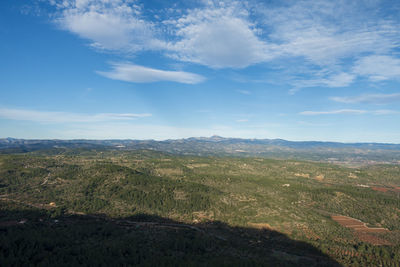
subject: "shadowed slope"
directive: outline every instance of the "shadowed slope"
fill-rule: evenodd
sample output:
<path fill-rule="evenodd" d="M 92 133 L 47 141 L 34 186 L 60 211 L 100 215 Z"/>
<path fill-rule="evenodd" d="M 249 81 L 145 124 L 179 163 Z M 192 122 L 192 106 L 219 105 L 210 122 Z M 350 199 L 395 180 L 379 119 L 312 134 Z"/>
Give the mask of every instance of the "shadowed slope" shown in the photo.
<path fill-rule="evenodd" d="M 292 266 L 339 266 L 339 264 L 313 247 L 303 242 L 293 240 L 282 234 L 272 230 L 234 227 L 218 222 L 207 224 L 185 224 L 161 217 L 144 214 L 122 219 L 114 219 L 98 215 L 49 217 L 44 211 L 22 210 L 11 210 L 3 209 L 1 213 L 0 230 L 0 261 L 7 266 L 14 265 L 25 266 L 30 264 L 37 265 L 60 266 L 82 265 L 103 266 L 139 265 L 152 266 Z"/>

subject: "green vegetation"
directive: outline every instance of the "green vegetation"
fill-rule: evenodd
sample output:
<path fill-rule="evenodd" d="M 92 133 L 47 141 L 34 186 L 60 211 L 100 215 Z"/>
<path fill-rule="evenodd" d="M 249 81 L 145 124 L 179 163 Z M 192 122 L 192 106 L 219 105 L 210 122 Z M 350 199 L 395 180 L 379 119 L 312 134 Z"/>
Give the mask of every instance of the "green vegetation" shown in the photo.
<path fill-rule="evenodd" d="M 217 265 L 333 265 L 337 262 L 347 266 L 400 266 L 400 189 L 400 169 L 398 165 L 379 165 L 351 168 L 326 163 L 258 158 L 180 156 L 147 150 L 124 150 L 65 149 L 57 151 L 41 151 L 19 154 L 0 155 L 0 199 L 2 214 L 0 224 L 0 262 L 21 265 L 25 263 L 57 265 L 80 263 L 95 265 L 123 265 L 164 263 L 168 265 L 212 264 Z M 331 215 L 344 215 L 363 221 L 370 227 L 386 228 L 391 232 L 369 233 L 363 239 L 352 230 L 344 227 L 331 219 Z M 43 260 L 50 251 L 56 256 L 49 263 Z M 139 225 L 138 221 L 164 223 Z M 172 227 L 171 224 L 184 224 L 186 227 Z M 376 240 L 384 240 L 386 245 L 378 245 Z M 15 223 L 23 219 L 28 221 L 23 224 Z"/>

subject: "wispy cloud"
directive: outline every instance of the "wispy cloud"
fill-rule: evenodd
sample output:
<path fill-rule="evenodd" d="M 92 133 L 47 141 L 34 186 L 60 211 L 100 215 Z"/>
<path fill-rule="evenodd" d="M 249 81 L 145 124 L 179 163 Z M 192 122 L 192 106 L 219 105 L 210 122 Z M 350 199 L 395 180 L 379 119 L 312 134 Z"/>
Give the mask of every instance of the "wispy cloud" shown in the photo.
<path fill-rule="evenodd" d="M 400 93 L 396 93 L 392 94 L 366 94 L 357 96 L 345 97 L 331 97 L 331 100 L 338 102 L 345 103 L 364 103 L 379 104 L 383 104 L 396 102 L 400 102 Z"/>
<path fill-rule="evenodd" d="M 142 18 L 142 8 L 133 2 L 128 0 L 115 0 L 111 1 L 93 0 L 52 0 L 49 2 L 57 7 L 58 11 L 55 21 L 62 28 L 80 36 L 81 37 L 90 41 L 92 46 L 102 49 L 121 51 L 125 53 L 129 53 L 141 50 L 158 49 L 163 43 L 155 37 L 153 23 Z"/>
<path fill-rule="evenodd" d="M 400 59 L 392 56 L 384 55 L 370 55 L 372 56 L 367 56 L 357 60 L 354 67 L 353 72 L 359 75 L 368 77 L 372 81 L 382 81 L 392 79 L 400 79 Z"/>
<path fill-rule="evenodd" d="M 368 2 L 362 1 L 334 1 L 313 0 L 309 1 L 295 1 L 275 6 L 268 4 L 261 5 L 256 11 L 260 13 L 264 24 L 270 27 L 269 38 L 279 44 L 278 48 L 283 55 L 303 57 L 308 61 L 318 65 L 330 65 L 338 63 L 341 59 L 358 55 L 367 52 L 386 52 L 396 47 L 396 43 L 399 39 L 397 35 L 399 30 L 393 20 L 385 20 L 377 15 L 376 9 L 380 3 L 373 1 Z"/>
<path fill-rule="evenodd" d="M 382 115 L 399 114 L 399 111 L 393 110 L 367 110 L 347 109 L 338 109 L 340 110 L 320 111 L 305 111 L 298 113 L 301 115 L 311 115 L 309 116 L 318 115 L 327 115 L 346 114 L 352 114 L 356 115 L 365 114 Z"/>
<path fill-rule="evenodd" d="M 338 73 L 332 74 L 328 76 L 325 75 L 327 74 L 318 74 L 317 72 L 316 76 L 323 76 L 319 78 L 313 78 L 304 80 L 295 80 L 291 81 L 294 87 L 289 91 L 290 94 L 294 94 L 302 88 L 319 87 L 328 87 L 332 88 L 343 87 L 349 86 L 354 80 L 356 76 L 348 73 L 340 72 Z"/>
<path fill-rule="evenodd" d="M 42 111 L 33 110 L 25 109 L 20 109 L 0 108 L 0 118 L 12 120 L 20 120 L 37 122 L 46 123 L 88 123 L 93 122 L 116 121 L 124 121 L 153 116 L 148 113 L 107 113 L 87 114 L 64 112 Z"/>
<path fill-rule="evenodd" d="M 137 65 L 133 64 L 120 63 L 112 64 L 112 71 L 97 71 L 97 73 L 103 76 L 111 79 L 124 81 L 131 82 L 143 83 L 163 81 L 171 81 L 180 83 L 193 84 L 200 83 L 206 79 L 202 76 L 197 74 L 181 71 L 169 71 L 150 68 Z"/>
<path fill-rule="evenodd" d="M 295 69 L 291 68 L 291 72 L 295 78 L 289 78 L 287 82 L 293 86 L 291 93 L 295 93 L 302 88 L 313 87 L 345 87 L 351 85 L 360 75 L 372 75 L 364 59 L 365 54 L 374 54 L 389 55 L 398 45 L 400 40 L 399 36 L 400 32 L 399 21 L 391 20 L 379 15 L 379 8 L 380 2 L 372 1 L 328 1 L 318 0 L 316 1 L 294 1 L 289 4 L 286 3 L 274 8 L 270 8 L 269 4 L 262 5 L 256 10 L 262 13 L 262 18 L 270 30 L 269 41 L 279 44 L 276 49 L 280 51 L 278 59 L 286 59 L 291 63 L 297 58 L 303 58 L 303 62 L 298 62 Z M 369 64 L 372 70 L 376 71 L 377 67 Z M 389 65 L 396 65 L 388 59 Z M 299 73 L 302 65 L 305 70 Z M 389 78 L 389 74 L 381 76 Z M 396 78 L 393 74 L 390 78 Z M 393 73 L 393 70 L 386 73 Z M 373 61 L 378 61 L 376 57 Z M 360 65 L 365 67 L 356 67 Z"/>
<path fill-rule="evenodd" d="M 236 120 L 236 122 L 241 123 L 248 122 L 248 119 L 240 119 Z"/>

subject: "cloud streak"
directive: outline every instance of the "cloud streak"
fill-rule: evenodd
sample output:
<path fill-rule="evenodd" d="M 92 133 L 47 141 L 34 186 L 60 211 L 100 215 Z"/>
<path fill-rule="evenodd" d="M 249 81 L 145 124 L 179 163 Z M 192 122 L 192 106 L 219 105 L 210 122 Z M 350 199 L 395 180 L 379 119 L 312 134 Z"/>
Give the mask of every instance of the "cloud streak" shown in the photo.
<path fill-rule="evenodd" d="M 33 110 L 25 109 L 20 109 L 0 108 L 0 118 L 12 120 L 17 120 L 30 121 L 44 123 L 89 123 L 111 121 L 124 121 L 131 120 L 153 116 L 149 113 L 109 113 L 87 114 L 64 112 L 42 111 Z"/>
<path fill-rule="evenodd" d="M 317 78 L 313 78 L 306 80 L 296 80 L 292 81 L 292 82 L 294 86 L 289 92 L 289 94 L 293 94 L 300 90 L 301 88 L 318 87 L 318 86 L 334 88 L 343 87 L 349 86 L 354 80 L 357 77 L 354 75 L 342 72 L 340 72 L 327 76 L 324 74 L 320 75 L 323 77 Z"/>
<path fill-rule="evenodd" d="M 144 83 L 164 81 L 168 81 L 189 84 L 194 84 L 202 82 L 206 79 L 202 76 L 197 74 L 181 71 L 170 71 L 155 69 L 133 64 L 120 63 L 112 64 L 112 71 L 96 71 L 98 74 L 111 79 L 124 81 L 129 82 Z"/>
<path fill-rule="evenodd" d="M 346 104 L 356 103 L 360 103 L 381 104 L 385 104 L 389 103 L 400 102 L 400 93 L 396 93 L 392 94 L 366 94 L 357 96 L 347 97 L 331 97 L 331 100 L 342 103 L 348 103 Z"/>

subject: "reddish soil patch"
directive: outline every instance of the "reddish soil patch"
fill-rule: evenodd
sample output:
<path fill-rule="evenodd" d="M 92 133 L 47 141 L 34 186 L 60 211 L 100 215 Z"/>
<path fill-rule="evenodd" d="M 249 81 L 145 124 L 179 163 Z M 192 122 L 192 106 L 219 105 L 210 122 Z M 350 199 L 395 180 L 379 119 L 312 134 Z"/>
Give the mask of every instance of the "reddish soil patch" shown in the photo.
<path fill-rule="evenodd" d="M 342 216 L 338 215 L 340 216 L 331 216 L 332 219 L 336 221 L 340 224 L 345 227 L 350 228 L 366 227 L 364 223 L 358 220 L 346 216 Z"/>
<path fill-rule="evenodd" d="M 359 220 L 350 217 L 338 215 L 339 216 L 332 216 L 330 217 L 344 227 L 352 229 L 359 240 L 370 243 L 376 245 L 390 245 L 391 243 L 378 237 L 374 235 L 369 234 L 372 233 L 382 233 L 389 232 L 389 230 L 385 228 L 370 228 L 366 226 L 366 224 Z"/>
<path fill-rule="evenodd" d="M 356 232 L 355 234 L 358 239 L 364 242 L 366 242 L 375 245 L 393 245 L 388 241 L 374 235 L 369 234 L 362 232 Z"/>
<path fill-rule="evenodd" d="M 381 187 L 372 187 L 370 188 L 376 191 L 383 192 L 387 192 L 389 189 Z"/>
<path fill-rule="evenodd" d="M 370 188 L 376 191 L 383 192 L 389 192 L 387 191 L 396 192 L 400 192 L 400 187 L 394 187 L 390 188 L 386 187 L 372 187 Z"/>

